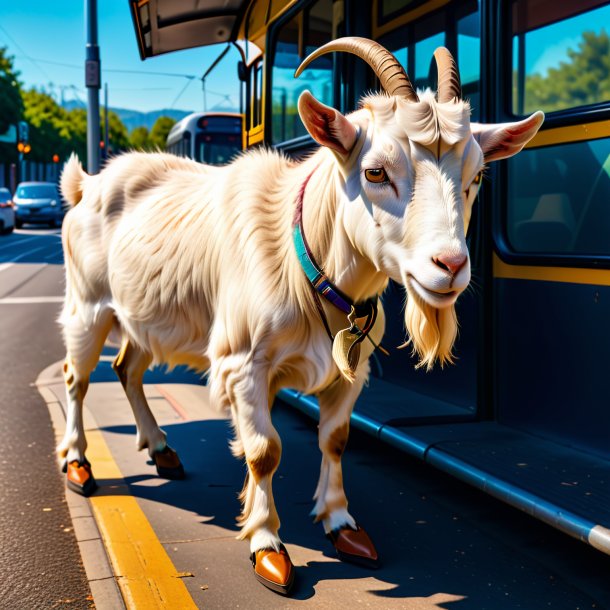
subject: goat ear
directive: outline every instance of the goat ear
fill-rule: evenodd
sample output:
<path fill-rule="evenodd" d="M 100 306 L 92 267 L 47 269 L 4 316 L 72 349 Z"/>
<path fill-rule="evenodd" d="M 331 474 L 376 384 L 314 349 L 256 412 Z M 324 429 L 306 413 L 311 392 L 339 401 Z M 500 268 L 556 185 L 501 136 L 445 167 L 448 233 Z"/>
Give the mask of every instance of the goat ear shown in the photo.
<path fill-rule="evenodd" d="M 538 111 L 529 117 L 518 122 L 495 124 L 489 124 L 471 123 L 471 130 L 475 139 L 479 144 L 484 154 L 485 163 L 492 161 L 508 158 L 518 153 L 537 133 L 544 120 L 544 115 L 543 111 Z"/>
<path fill-rule="evenodd" d="M 301 119 L 312 138 L 320 144 L 329 148 L 343 155 L 347 155 L 354 145 L 357 138 L 357 128 L 338 111 L 320 102 L 308 91 L 304 91 L 300 96 L 298 102 L 298 109 Z"/>

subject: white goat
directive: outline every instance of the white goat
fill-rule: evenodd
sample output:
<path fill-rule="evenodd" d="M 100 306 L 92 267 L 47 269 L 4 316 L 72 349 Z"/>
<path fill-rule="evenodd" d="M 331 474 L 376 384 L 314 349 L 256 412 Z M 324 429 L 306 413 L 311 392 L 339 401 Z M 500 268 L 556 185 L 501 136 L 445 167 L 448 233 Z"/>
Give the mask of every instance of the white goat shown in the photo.
<path fill-rule="evenodd" d="M 351 37 L 329 43 L 310 56 L 298 70 L 323 53 L 340 50 L 357 54 L 375 70 L 386 93 L 364 98 L 360 110 L 346 117 L 304 92 L 299 99 L 299 115 L 321 149 L 300 164 L 271 151 L 250 151 L 225 167 L 210 167 L 166 154 L 129 153 L 114 159 L 99 176 L 87 176 L 74 156 L 65 167 L 61 183 L 65 198 L 75 207 L 66 215 L 63 231 L 66 271 L 66 298 L 61 320 L 67 351 L 65 370 L 69 408 L 66 434 L 57 451 L 66 465 L 70 487 L 88 495 L 96 487 L 85 453 L 82 406 L 90 374 L 112 327 L 122 336 L 122 347 L 114 364 L 136 417 L 139 449 L 147 448 L 162 476 L 182 477 L 182 466 L 153 417 L 142 391 L 142 375 L 151 363 L 186 364 L 208 373 L 211 401 L 231 414 L 235 431 L 234 454 L 245 457 L 249 472 L 242 495 L 241 536 L 250 540 L 255 576 L 270 588 L 286 594 L 293 583 L 294 569 L 278 536 L 279 522 L 272 494 L 272 477 L 280 461 L 281 443 L 270 417 L 270 407 L 278 388 L 289 387 L 318 395 L 320 408 L 319 444 L 323 458 L 313 511 L 343 559 L 374 565 L 378 556 L 370 539 L 348 511 L 342 480 L 341 457 L 348 435 L 350 413 L 369 371 L 368 358 L 384 332 L 383 309 L 376 317 L 376 300 L 391 278 L 407 287 L 405 322 L 409 339 L 424 366 L 450 361 L 456 330 L 454 303 L 471 279 L 465 234 L 485 163 L 515 154 L 535 135 L 544 118 L 540 112 L 520 122 L 500 125 L 471 125 L 469 104 L 461 99 L 459 77 L 452 57 L 443 47 L 435 52 L 440 77 L 437 97 L 430 90 L 417 94 L 396 59 L 376 42 Z M 316 276 L 316 262 L 334 283 L 313 276 L 319 295 L 303 270 Z M 357 303 L 349 322 L 345 314 Z"/>

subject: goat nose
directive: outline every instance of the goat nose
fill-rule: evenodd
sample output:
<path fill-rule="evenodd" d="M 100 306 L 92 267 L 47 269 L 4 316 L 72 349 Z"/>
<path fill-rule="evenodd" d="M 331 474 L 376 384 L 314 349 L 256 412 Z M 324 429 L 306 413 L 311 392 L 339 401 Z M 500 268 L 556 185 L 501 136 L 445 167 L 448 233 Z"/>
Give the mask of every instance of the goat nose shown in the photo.
<path fill-rule="evenodd" d="M 465 264 L 468 256 L 461 254 L 456 255 L 447 253 L 443 253 L 432 259 L 435 264 L 442 269 L 449 272 L 454 276 L 456 275 Z"/>

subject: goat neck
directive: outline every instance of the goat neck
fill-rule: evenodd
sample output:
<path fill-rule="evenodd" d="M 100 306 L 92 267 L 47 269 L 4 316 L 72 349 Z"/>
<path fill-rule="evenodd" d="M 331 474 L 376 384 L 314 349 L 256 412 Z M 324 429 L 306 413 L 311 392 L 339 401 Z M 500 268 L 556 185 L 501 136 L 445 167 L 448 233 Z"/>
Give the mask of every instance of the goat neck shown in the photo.
<path fill-rule="evenodd" d="M 363 301 L 382 292 L 387 283 L 387 277 L 376 269 L 372 263 L 355 246 L 349 237 L 342 220 L 343 206 L 350 204 L 345 189 L 346 176 L 354 162 L 351 157 L 358 155 L 353 153 L 341 166 L 333 154 L 325 149 L 320 149 L 304 166 L 303 181 L 311 174 L 303 199 L 303 225 L 306 238 L 316 261 L 335 285 L 355 302 Z M 354 149 L 361 148 L 360 142 Z"/>

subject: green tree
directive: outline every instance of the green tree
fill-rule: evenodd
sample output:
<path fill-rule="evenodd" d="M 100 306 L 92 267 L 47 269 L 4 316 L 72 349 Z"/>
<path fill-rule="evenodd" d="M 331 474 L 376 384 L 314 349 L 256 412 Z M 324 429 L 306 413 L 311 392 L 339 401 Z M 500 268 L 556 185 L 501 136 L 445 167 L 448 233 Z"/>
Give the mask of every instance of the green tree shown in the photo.
<path fill-rule="evenodd" d="M 606 101 L 610 100 L 610 36 L 603 28 L 599 34 L 591 31 L 583 33 L 577 49 L 569 49 L 567 53 L 569 61 L 562 61 L 557 68 L 550 68 L 545 76 L 534 74 L 527 77 L 525 88 L 525 112 L 531 112 L 539 108 L 549 111 Z"/>
<path fill-rule="evenodd" d="M 18 79 L 19 74 L 14 68 L 14 64 L 13 57 L 8 55 L 7 47 L 0 47 L 0 134 L 5 134 L 11 125 L 15 125 L 22 119 L 23 111 L 23 102 L 21 96 L 21 84 Z M 0 162 L 14 162 L 17 158 L 17 153 L 15 144 L 6 142 L 0 142 Z"/>
<path fill-rule="evenodd" d="M 110 110 L 108 114 L 109 124 L 109 153 L 115 155 L 123 151 L 128 149 L 130 144 L 127 129 L 115 111 Z M 101 113 L 101 139 L 103 139 L 105 120 L 105 109 L 103 109 Z"/>
<path fill-rule="evenodd" d="M 23 118 L 30 124 L 29 137 L 32 150 L 27 156 L 28 160 L 35 161 L 50 162 L 54 154 L 58 154 L 64 159 L 70 151 L 71 134 L 66 111 L 58 105 L 50 95 L 33 88 L 22 93 L 24 112 Z"/>
<path fill-rule="evenodd" d="M 156 121 L 150 133 L 149 138 L 151 149 L 165 149 L 168 134 L 173 126 L 177 122 L 173 119 L 166 116 L 160 116 Z"/>
<path fill-rule="evenodd" d="M 6 47 L 0 47 L 0 134 L 4 134 L 11 125 L 16 125 L 21 119 L 23 111 L 23 103 L 21 97 L 21 86 L 18 79 L 19 73 L 14 68 L 14 58 L 8 55 Z"/>
<path fill-rule="evenodd" d="M 149 138 L 149 132 L 147 128 L 142 126 L 136 128 L 131 132 L 129 140 L 131 147 L 136 150 L 145 151 L 150 150 L 151 146 Z"/>
<path fill-rule="evenodd" d="M 83 108 L 74 108 L 66 113 L 70 134 L 69 152 L 75 152 L 85 167 L 87 163 L 87 111 Z"/>

